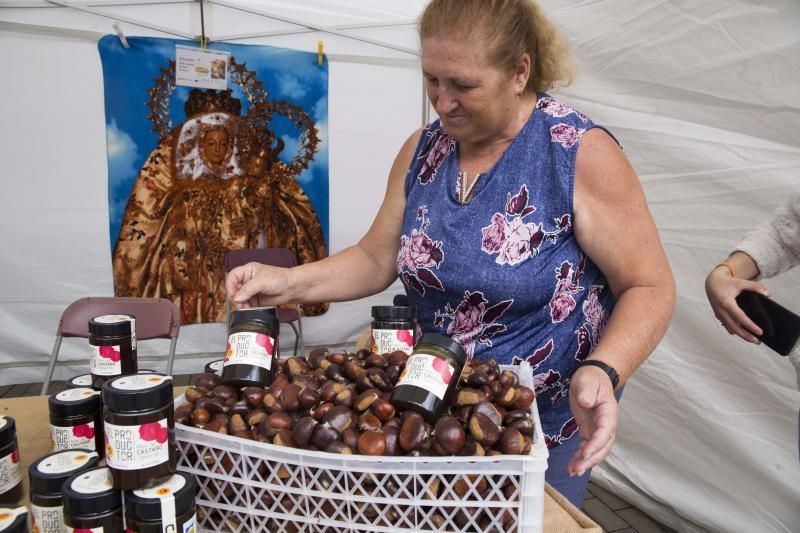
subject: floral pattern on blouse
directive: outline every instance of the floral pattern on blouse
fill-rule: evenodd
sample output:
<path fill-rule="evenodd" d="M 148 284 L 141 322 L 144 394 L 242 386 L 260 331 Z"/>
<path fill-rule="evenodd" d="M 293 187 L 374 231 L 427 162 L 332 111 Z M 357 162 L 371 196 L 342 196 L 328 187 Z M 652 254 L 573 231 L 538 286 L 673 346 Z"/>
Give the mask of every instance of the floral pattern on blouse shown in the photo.
<path fill-rule="evenodd" d="M 605 288 L 601 285 L 592 285 L 589 289 L 589 294 L 587 299 L 583 302 L 582 309 L 584 316 L 584 322 L 578 329 L 576 333 L 578 337 L 578 347 L 575 354 L 575 359 L 582 362 L 595 348 L 608 321 L 608 314 L 599 301 L 599 296 Z"/>
<path fill-rule="evenodd" d="M 516 195 L 508 194 L 506 205 L 503 213 L 495 212 L 491 218 L 491 224 L 482 228 L 481 250 L 489 254 L 499 254 L 495 261 L 499 265 L 516 265 L 530 258 L 539 254 L 541 244 L 546 241 L 555 244 L 560 233 L 568 230 L 571 224 L 571 218 L 569 214 L 565 214 L 558 218 L 554 219 L 556 229 L 552 231 L 546 231 L 542 223 L 524 222 L 523 219 L 536 211 L 536 207 L 530 204 L 527 187 L 523 184 Z"/>
<path fill-rule="evenodd" d="M 442 283 L 432 269 L 438 269 L 444 259 L 443 245 L 442 241 L 435 241 L 428 236 L 426 231 L 430 224 L 426 205 L 417 209 L 416 219 L 420 221 L 420 229 L 413 228 L 410 236 L 401 235 L 399 251 L 396 260 L 397 271 L 405 284 L 418 292 L 421 296 L 425 296 L 426 286 L 440 291 L 445 291 Z"/>
<path fill-rule="evenodd" d="M 436 310 L 434 317 L 434 325 L 443 329 L 445 319 L 450 319 L 451 321 L 446 330 L 448 335 L 463 347 L 470 358 L 473 356 L 476 342 L 488 346 L 492 346 L 491 338 L 507 330 L 505 325 L 496 321 L 502 317 L 505 312 L 513 303 L 513 299 L 504 300 L 487 308 L 488 301 L 482 292 L 478 291 L 473 292 L 465 291 L 463 299 L 454 309 L 448 302 L 443 311 Z"/>
<path fill-rule="evenodd" d="M 586 124 L 589 120 L 587 117 L 567 104 L 549 96 L 543 96 L 537 101 L 536 108 L 553 117 L 560 118 L 573 114 Z"/>
<path fill-rule="evenodd" d="M 441 128 L 433 131 L 427 130 L 423 133 L 425 140 L 419 152 L 417 159 L 423 159 L 417 178 L 419 182 L 424 185 L 433 181 L 441 165 L 449 153 L 455 150 L 456 146 L 456 140 L 447 134 Z"/>

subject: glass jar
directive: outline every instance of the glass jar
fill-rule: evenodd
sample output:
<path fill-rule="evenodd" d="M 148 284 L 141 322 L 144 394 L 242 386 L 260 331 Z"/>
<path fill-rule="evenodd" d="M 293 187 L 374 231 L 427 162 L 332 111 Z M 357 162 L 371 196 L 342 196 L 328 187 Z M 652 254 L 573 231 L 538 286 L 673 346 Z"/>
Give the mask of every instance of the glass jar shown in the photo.
<path fill-rule="evenodd" d="M 112 476 L 109 467 L 100 467 L 76 474 L 69 478 L 63 485 L 62 496 L 63 501 L 65 530 L 70 533 L 77 529 L 88 530 L 105 533 L 124 533 L 122 500 L 121 492 L 113 487 Z"/>
<path fill-rule="evenodd" d="M 452 402 L 467 356 L 465 351 L 458 343 L 447 337 L 436 333 L 425 333 L 421 338 L 409 358 L 392 392 L 390 400 L 397 409 L 411 409 L 421 414 L 428 422 L 433 423 L 443 415 Z"/>
<path fill-rule="evenodd" d="M 274 369 L 273 359 L 278 352 L 278 339 L 279 323 L 274 306 L 233 311 L 229 334 L 221 379 L 221 383 L 237 387 L 256 386 L 265 387 L 271 385 Z"/>
<path fill-rule="evenodd" d="M 75 388 L 66 390 L 49 397 L 50 441 L 50 451 L 56 451 L 77 448 L 84 448 L 97 451 L 102 458 L 104 447 L 101 397 L 99 392 L 89 388 Z"/>
<path fill-rule="evenodd" d="M 197 530 L 195 497 L 197 489 L 197 485 L 193 476 L 183 472 L 178 472 L 172 476 L 144 489 L 125 492 L 125 508 L 127 530 L 134 533 L 161 533 L 165 531 L 183 532 Z"/>
<path fill-rule="evenodd" d="M 67 388 L 81 388 L 92 387 L 93 383 L 91 374 L 83 374 L 81 375 L 75 376 L 67 380 L 65 384 Z M 99 388 L 94 390 L 100 390 Z"/>
<path fill-rule="evenodd" d="M 84 449 L 77 449 L 54 452 L 45 456 L 30 465 L 28 472 L 29 476 L 31 511 L 33 529 L 38 533 L 62 533 L 64 529 L 62 491 L 64 482 L 74 475 L 96 467 L 99 460 L 98 454 L 92 450 Z"/>
<path fill-rule="evenodd" d="M 92 318 L 89 322 L 90 368 L 93 388 L 101 389 L 105 382 L 117 376 L 135 374 L 138 368 L 135 329 L 135 318 L 131 315 L 117 314 L 119 315 L 104 315 Z"/>
<path fill-rule="evenodd" d="M 22 475 L 20 461 L 20 455 L 16 433 L 15 420 L 9 416 L 0 416 L 0 504 L 18 504 L 23 498 Z"/>
<path fill-rule="evenodd" d="M 156 479 L 173 474 L 176 470 L 173 394 L 173 377 L 159 374 L 138 374 L 115 378 L 103 386 L 105 448 L 106 462 L 113 478 L 113 486 L 118 489 L 137 489 Z"/>
<path fill-rule="evenodd" d="M 209 373 L 213 373 L 221 377 L 223 371 L 224 359 L 220 359 L 211 362 L 205 365 L 204 372 Z"/>
<path fill-rule="evenodd" d="M 24 506 L 14 508 L 0 507 L 0 533 L 28 533 L 29 531 L 28 527 L 27 510 Z"/>
<path fill-rule="evenodd" d="M 416 317 L 416 308 L 412 306 L 373 306 L 371 331 L 372 335 L 372 351 L 379 354 L 390 353 L 399 350 L 411 355 L 413 349 L 417 324 Z"/>

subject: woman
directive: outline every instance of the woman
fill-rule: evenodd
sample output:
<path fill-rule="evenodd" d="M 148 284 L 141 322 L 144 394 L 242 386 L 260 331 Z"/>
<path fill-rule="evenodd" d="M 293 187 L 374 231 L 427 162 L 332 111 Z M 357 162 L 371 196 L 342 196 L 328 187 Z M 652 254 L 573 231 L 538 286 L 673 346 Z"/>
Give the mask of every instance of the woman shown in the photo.
<path fill-rule="evenodd" d="M 530 0 L 432 0 L 421 17 L 422 67 L 429 97 L 441 119 L 409 137 L 392 166 L 384 202 L 369 231 L 358 244 L 322 261 L 285 271 L 252 264 L 231 272 L 226 285 L 238 306 L 360 298 L 381 291 L 400 275 L 423 330 L 444 333 L 459 341 L 472 356 L 507 363 L 526 358 L 536 366 L 537 402 L 550 451 L 547 480 L 580 507 L 590 470 L 606 456 L 614 439 L 619 414 L 615 394 L 661 339 L 672 313 L 675 284 L 637 178 L 616 142 L 581 113 L 541 92 L 568 77 L 568 61 L 562 39 Z M 594 361 L 575 370 L 584 359 Z"/>

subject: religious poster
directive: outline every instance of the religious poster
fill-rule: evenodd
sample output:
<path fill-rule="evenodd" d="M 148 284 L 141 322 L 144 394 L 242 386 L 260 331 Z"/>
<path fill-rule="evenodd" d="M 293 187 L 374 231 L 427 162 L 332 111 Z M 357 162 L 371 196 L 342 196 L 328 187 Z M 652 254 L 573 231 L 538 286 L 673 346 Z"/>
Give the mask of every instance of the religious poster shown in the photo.
<path fill-rule="evenodd" d="M 317 54 L 265 46 L 211 44 L 219 54 L 207 56 L 208 80 L 218 84 L 227 80 L 227 89 L 182 86 L 176 82 L 177 47 L 195 47 L 195 43 L 180 40 L 128 37 L 129 48 L 124 48 L 116 36 L 105 36 L 99 43 L 104 77 L 108 162 L 109 220 L 115 295 L 168 298 L 180 307 L 182 323 L 225 322 L 224 258 L 229 250 L 248 248 L 290 248 L 300 264 L 319 260 L 327 254 L 328 231 L 327 64 L 318 65 Z M 305 314 L 322 314 L 328 304 L 303 306 Z M 198 72 L 206 68 L 206 59 L 197 59 Z"/>

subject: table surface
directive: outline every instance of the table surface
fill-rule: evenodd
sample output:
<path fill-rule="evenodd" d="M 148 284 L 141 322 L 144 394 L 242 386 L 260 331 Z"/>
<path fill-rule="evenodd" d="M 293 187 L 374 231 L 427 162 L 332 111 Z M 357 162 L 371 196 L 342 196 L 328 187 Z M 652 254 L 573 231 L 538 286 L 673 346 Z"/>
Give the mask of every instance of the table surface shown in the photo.
<path fill-rule="evenodd" d="M 28 465 L 49 452 L 49 418 L 47 397 L 42 396 L 0 399 L 0 414 L 13 417 L 17 426 L 17 436 L 19 444 L 23 477 L 24 499 L 20 504 L 28 506 L 29 502 L 28 479 Z M 544 531 L 548 533 L 554 532 L 565 533 L 602 533 L 602 529 L 549 485 L 545 485 L 544 506 Z M 176 396 L 182 393 L 185 387 L 176 388 Z"/>

